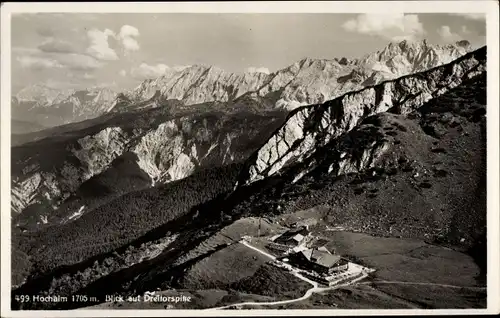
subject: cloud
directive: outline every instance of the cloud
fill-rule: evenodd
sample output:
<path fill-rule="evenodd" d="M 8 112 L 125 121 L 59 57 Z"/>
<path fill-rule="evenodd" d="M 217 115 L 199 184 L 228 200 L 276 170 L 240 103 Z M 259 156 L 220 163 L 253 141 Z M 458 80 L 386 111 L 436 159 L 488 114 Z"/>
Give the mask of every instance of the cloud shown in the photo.
<path fill-rule="evenodd" d="M 126 38 L 122 39 L 122 44 L 126 52 L 131 51 L 138 51 L 140 47 L 138 43 L 135 39 L 131 38 Z"/>
<path fill-rule="evenodd" d="M 88 55 L 73 53 L 45 52 L 39 49 L 14 48 L 12 49 L 13 55 L 23 68 L 29 68 L 34 70 L 56 68 L 66 68 L 70 70 L 84 71 L 93 70 L 101 67 L 104 65 L 94 58 Z"/>
<path fill-rule="evenodd" d="M 126 70 L 121 70 L 119 73 L 120 76 L 125 77 L 127 74 Z"/>
<path fill-rule="evenodd" d="M 441 26 L 437 31 L 437 32 L 441 37 L 444 40 L 448 42 L 455 42 L 460 40 L 463 38 L 457 33 L 455 33 L 451 32 L 451 30 L 449 26 L 445 25 L 443 26 Z"/>
<path fill-rule="evenodd" d="M 59 61 L 61 64 L 70 69 L 77 70 L 93 70 L 101 67 L 104 65 L 92 57 L 87 55 L 77 54 L 54 54 L 55 59 Z"/>
<path fill-rule="evenodd" d="M 138 51 L 140 48 L 139 44 L 135 38 L 139 36 L 140 34 L 138 29 L 132 26 L 128 25 L 123 25 L 120 30 L 119 35 L 118 33 L 117 39 L 120 40 L 125 50 L 125 52 L 132 51 Z"/>
<path fill-rule="evenodd" d="M 133 68 L 130 73 L 132 77 L 136 78 L 137 79 L 149 79 L 156 78 L 166 73 L 166 71 L 170 69 L 167 65 L 163 64 L 151 65 L 145 64 L 147 63 L 141 63 L 138 68 Z"/>
<path fill-rule="evenodd" d="M 474 20 L 485 20 L 486 18 L 486 14 L 484 13 L 450 13 L 450 15 L 460 16 L 467 19 Z"/>
<path fill-rule="evenodd" d="M 96 58 L 100 60 L 117 60 L 119 59 L 116 53 L 113 49 L 109 47 L 108 38 L 110 36 L 115 37 L 116 35 L 112 30 L 106 29 L 103 31 L 96 29 L 92 29 L 87 32 L 87 35 L 91 43 L 87 50 L 87 53 Z"/>
<path fill-rule="evenodd" d="M 257 67 L 259 68 L 254 67 L 250 67 L 246 69 L 246 72 L 251 73 L 261 73 L 270 74 L 270 72 L 268 68 L 264 67 Z"/>
<path fill-rule="evenodd" d="M 54 36 L 55 32 L 53 28 L 48 26 L 40 26 L 36 31 L 37 34 L 43 37 L 50 37 Z"/>
<path fill-rule="evenodd" d="M 419 20 L 418 15 L 414 14 L 410 14 L 406 15 L 402 13 L 400 14 L 360 14 L 355 18 L 347 21 L 342 26 L 345 30 L 373 36 L 380 36 L 391 40 L 398 41 L 406 39 L 410 40 L 421 37 L 425 32 L 422 24 Z"/>
<path fill-rule="evenodd" d="M 62 90 L 77 89 L 81 87 L 81 84 L 69 81 L 68 80 L 64 81 L 55 80 L 51 79 L 47 79 L 43 84 L 48 87 L 53 89 Z"/>
<path fill-rule="evenodd" d="M 40 45 L 39 44 L 38 49 L 44 52 L 55 53 L 76 53 L 76 51 L 73 45 L 68 42 L 60 40 L 51 39 L 44 42 Z"/>
<path fill-rule="evenodd" d="M 171 68 L 176 71 L 181 71 L 187 68 L 191 67 L 191 65 L 178 65 Z"/>
<path fill-rule="evenodd" d="M 140 34 L 138 29 L 129 25 L 123 25 L 118 34 L 108 28 L 103 31 L 93 29 L 88 31 L 87 35 L 91 43 L 87 51 L 87 53 L 100 60 L 118 60 L 119 58 L 115 50 L 110 47 L 108 40 L 111 37 L 119 42 L 123 48 L 125 55 L 132 51 L 137 51 L 140 49 L 140 45 L 136 39 Z"/>
<path fill-rule="evenodd" d="M 29 68 L 35 70 L 46 69 L 57 68 L 61 68 L 64 66 L 57 61 L 49 58 L 33 56 L 25 55 L 27 56 L 20 56 L 15 59 L 20 63 L 20 65 L 24 68 Z"/>
<path fill-rule="evenodd" d="M 90 80 L 92 80 L 96 78 L 96 77 L 94 74 L 86 72 L 80 72 L 76 71 L 78 72 L 70 72 L 66 73 L 66 76 L 73 79 Z"/>
<path fill-rule="evenodd" d="M 461 30 L 463 34 L 470 34 L 471 32 L 465 25 L 463 26 L 462 26 Z"/>
<path fill-rule="evenodd" d="M 140 34 L 137 28 L 134 27 L 129 25 L 123 25 L 120 30 L 119 36 L 122 38 L 127 37 L 136 37 L 140 35 Z"/>
<path fill-rule="evenodd" d="M 97 78 L 95 76 L 95 75 L 87 73 L 84 73 L 82 77 L 83 79 L 88 80 Z"/>

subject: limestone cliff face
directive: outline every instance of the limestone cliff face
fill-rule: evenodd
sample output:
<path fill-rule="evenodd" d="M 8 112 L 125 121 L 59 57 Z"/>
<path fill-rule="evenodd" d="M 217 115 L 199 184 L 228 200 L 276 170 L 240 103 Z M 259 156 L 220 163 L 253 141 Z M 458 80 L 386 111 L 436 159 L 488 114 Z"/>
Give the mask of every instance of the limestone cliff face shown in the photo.
<path fill-rule="evenodd" d="M 156 96 L 156 100 L 177 99 L 188 105 L 217 101 L 226 102 L 247 95 L 253 98 L 266 98 L 276 107 L 291 110 L 301 106 L 319 103 L 335 98 L 347 92 L 376 84 L 382 81 L 421 71 L 447 63 L 467 53 L 471 48 L 466 40 L 447 46 L 432 45 L 425 41 L 391 43 L 382 50 L 364 56 L 357 60 L 337 59 L 314 59 L 306 58 L 271 74 L 255 73 L 234 74 L 226 72 L 218 68 L 195 65 L 181 70 L 169 69 L 166 74 L 156 79 L 146 80 L 131 92 L 124 93 L 115 103 L 115 109 L 122 104 L 126 105 L 144 103 Z M 156 106 L 152 101 L 149 106 Z"/>
<path fill-rule="evenodd" d="M 291 110 L 301 106 L 321 103 L 335 98 L 347 92 L 374 85 L 383 81 L 426 70 L 452 61 L 472 50 L 467 41 L 445 46 L 432 45 L 424 41 L 403 41 L 399 43 L 391 43 L 381 50 L 364 56 L 357 60 L 351 61 L 335 59 L 331 60 L 306 58 L 298 63 L 295 68 L 279 71 L 269 84 L 259 90 L 260 95 L 282 89 L 276 102 L 276 106 Z"/>
<path fill-rule="evenodd" d="M 49 215 L 48 221 L 51 222 L 50 214 L 79 190 L 84 183 L 92 178 L 104 178 L 107 171 L 128 156 L 133 155 L 135 167 L 150 178 L 150 186 L 182 179 L 190 175 L 197 169 L 207 168 L 245 160 L 258 146 L 264 132 L 268 137 L 282 122 L 283 116 L 252 115 L 196 114 L 168 118 L 158 120 L 159 112 L 150 111 L 134 117 L 135 121 L 118 118 L 108 124 L 103 124 L 97 121 L 96 125 L 81 131 L 72 132 L 69 136 L 64 133 L 12 148 L 12 211 L 16 214 L 28 212 L 29 208 L 43 207 L 44 214 L 37 216 L 40 223 Z M 118 171 L 119 175 L 126 175 L 127 171 Z M 85 200 L 80 205 L 86 205 Z"/>
<path fill-rule="evenodd" d="M 441 95 L 465 81 L 478 75 L 486 70 L 486 48 L 484 47 L 460 58 L 448 64 L 423 72 L 403 77 L 357 91 L 351 92 L 332 100 L 319 105 L 315 105 L 299 108 L 291 112 L 286 122 L 275 133 L 248 161 L 248 169 L 243 172 L 239 185 L 246 185 L 278 173 L 285 167 L 303 161 L 314 154 L 321 147 L 350 131 L 368 116 L 390 110 L 404 115 L 418 108 L 431 99 Z M 339 174 L 351 171 L 353 166 L 359 167 L 359 163 L 353 164 L 346 159 L 340 163 Z M 377 150 L 373 149 L 367 151 L 383 152 L 384 146 Z"/>
<path fill-rule="evenodd" d="M 178 71 L 170 70 L 165 74 L 155 79 L 147 80 L 142 83 L 132 91 L 124 93 L 125 97 L 132 103 L 143 102 L 150 99 L 157 93 L 165 99 L 174 99 L 183 101 L 187 105 L 198 104 L 215 101 L 224 102 L 237 98 L 246 93 L 257 89 L 266 82 L 269 76 L 264 73 L 251 73 L 237 74 L 226 72 L 219 68 L 211 66 L 195 65 Z"/>

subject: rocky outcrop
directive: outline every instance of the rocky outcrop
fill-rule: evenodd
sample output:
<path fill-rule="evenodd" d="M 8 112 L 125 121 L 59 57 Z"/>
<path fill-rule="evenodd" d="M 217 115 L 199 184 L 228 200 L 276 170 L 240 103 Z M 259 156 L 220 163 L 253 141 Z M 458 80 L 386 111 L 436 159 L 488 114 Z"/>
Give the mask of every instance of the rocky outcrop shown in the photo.
<path fill-rule="evenodd" d="M 120 127 L 109 127 L 102 130 L 98 133 L 92 136 L 87 136 L 76 141 L 80 147 L 71 149 L 74 156 L 83 164 L 84 170 L 82 177 L 82 179 L 86 180 L 93 176 L 102 172 L 112 161 L 123 153 L 128 139 Z"/>
<path fill-rule="evenodd" d="M 349 93 L 320 105 L 302 107 L 291 112 L 286 122 L 249 160 L 247 164 L 248 168 L 243 173 L 239 185 L 246 185 L 278 173 L 285 167 L 302 162 L 323 146 L 352 130 L 356 126 L 365 118 L 374 114 L 390 111 L 404 115 L 418 108 L 431 99 L 441 95 L 465 81 L 478 75 L 486 70 L 486 46 L 448 64 L 423 72 L 403 77 L 371 87 Z M 340 172 L 347 172 L 351 170 L 349 161 L 340 166 Z"/>
<path fill-rule="evenodd" d="M 245 116 L 194 114 L 156 121 L 161 110 L 149 110 L 134 118 L 137 122 L 130 122 L 131 118 L 120 120 L 113 117 L 108 125 L 96 120 L 96 126 L 90 126 L 87 130 L 72 132 L 72 136 L 64 140 L 55 131 L 53 136 L 21 146 L 12 148 L 13 157 L 12 182 L 12 211 L 16 214 L 25 213 L 30 206 L 40 206 L 48 214 L 57 209 L 72 196 L 79 191 L 84 183 L 93 178 L 106 178 L 106 172 L 112 169 L 120 175 L 126 175 L 127 171 L 117 171 L 117 162 L 133 155 L 133 166 L 125 169 L 143 171 L 149 178 L 152 186 L 185 178 L 198 169 L 208 168 L 245 160 L 258 147 L 263 133 L 267 138 L 282 122 L 285 116 L 269 115 L 251 115 Z M 85 213 L 93 208 L 81 200 L 78 206 L 71 208 L 71 215 L 81 206 L 86 205 L 85 209 L 79 212 Z M 108 190 L 95 190 L 106 194 Z M 119 188 L 119 184 L 110 185 Z"/>

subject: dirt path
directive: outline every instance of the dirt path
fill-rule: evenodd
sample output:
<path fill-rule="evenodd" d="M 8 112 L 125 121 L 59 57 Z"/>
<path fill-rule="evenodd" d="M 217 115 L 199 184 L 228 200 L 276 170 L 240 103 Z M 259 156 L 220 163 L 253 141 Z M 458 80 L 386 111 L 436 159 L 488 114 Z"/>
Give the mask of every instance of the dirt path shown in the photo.
<path fill-rule="evenodd" d="M 373 282 L 368 282 L 358 283 L 361 284 L 391 284 L 412 285 L 421 285 L 434 286 L 452 288 L 462 289 L 461 288 L 476 290 L 486 290 L 486 287 L 468 286 L 449 285 L 445 284 L 430 283 L 424 282 L 415 282 L 395 281 L 371 281 Z"/>
<path fill-rule="evenodd" d="M 253 246 L 247 243 L 246 241 L 242 240 L 240 243 L 264 255 L 273 260 L 276 260 L 276 257 L 268 253 Z"/>
<path fill-rule="evenodd" d="M 333 290 L 342 287 L 347 286 L 351 284 L 361 280 L 367 277 L 367 273 L 363 272 L 361 276 L 351 281 L 346 283 L 333 286 L 325 287 L 319 287 L 318 283 L 303 276 L 297 272 L 292 270 L 290 273 L 298 278 L 307 282 L 313 286 L 311 289 L 307 290 L 305 294 L 299 298 L 288 300 L 269 302 L 246 302 L 233 304 L 220 307 L 205 309 L 206 310 L 216 310 L 227 309 L 232 307 L 249 306 L 267 306 L 280 305 L 292 303 L 302 301 L 308 299 L 312 294 L 317 293 L 321 293 L 327 291 Z M 241 241 L 242 244 L 272 259 L 272 260 L 276 260 L 276 257 L 251 245 L 244 241 Z"/>
<path fill-rule="evenodd" d="M 312 296 L 312 294 L 317 293 L 322 293 L 322 292 L 334 290 L 338 288 L 347 286 L 355 282 L 363 279 L 367 277 L 367 274 L 363 273 L 362 277 L 359 277 L 348 283 L 333 286 L 329 287 L 314 287 L 310 289 L 301 297 L 294 299 L 281 301 L 267 302 L 246 302 L 233 304 L 220 307 L 205 309 L 208 310 L 215 310 L 228 309 L 233 307 L 250 306 L 266 306 L 281 305 L 288 304 L 305 300 Z"/>

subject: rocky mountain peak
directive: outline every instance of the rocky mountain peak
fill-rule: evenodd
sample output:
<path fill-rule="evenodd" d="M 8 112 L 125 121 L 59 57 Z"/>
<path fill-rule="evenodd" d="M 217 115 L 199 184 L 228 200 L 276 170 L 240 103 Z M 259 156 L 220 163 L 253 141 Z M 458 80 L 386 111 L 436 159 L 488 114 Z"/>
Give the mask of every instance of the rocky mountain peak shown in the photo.
<path fill-rule="evenodd" d="M 336 97 L 350 90 L 356 90 L 375 83 L 379 80 L 387 80 L 408 74 L 425 70 L 451 61 L 466 53 L 467 47 L 465 42 L 447 47 L 432 45 L 425 40 L 416 41 L 391 42 L 382 50 L 366 55 L 359 59 L 351 60 L 344 57 L 330 60 L 305 57 L 285 68 L 270 74 L 256 72 L 239 74 L 227 72 L 217 67 L 198 64 L 179 70 L 170 69 L 167 73 L 154 80 L 146 80 L 131 92 L 126 94 L 131 103 L 142 103 L 150 99 L 159 89 L 163 100 L 174 99 L 181 100 L 187 105 L 218 101 L 227 102 L 246 93 L 268 99 L 279 108 L 293 109 L 303 105 L 319 103 Z"/>

